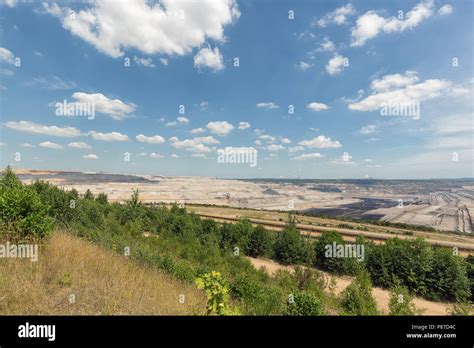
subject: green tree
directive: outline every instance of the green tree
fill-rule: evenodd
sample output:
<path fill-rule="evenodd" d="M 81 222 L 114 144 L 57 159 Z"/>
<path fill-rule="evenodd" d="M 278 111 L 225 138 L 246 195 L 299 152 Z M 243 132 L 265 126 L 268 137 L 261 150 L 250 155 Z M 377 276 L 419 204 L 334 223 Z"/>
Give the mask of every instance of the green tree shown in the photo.
<path fill-rule="evenodd" d="M 84 194 L 83 198 L 87 200 L 93 200 L 94 198 L 94 196 L 92 192 L 91 192 L 88 188 Z"/>
<path fill-rule="evenodd" d="M 332 272 L 340 273 L 345 274 L 350 273 L 350 263 L 357 262 L 353 259 L 350 259 L 338 257 L 335 257 L 335 255 L 327 255 L 327 249 L 333 247 L 334 243 L 338 246 L 346 244 L 339 233 L 332 231 L 329 232 L 323 232 L 316 240 L 314 244 L 314 265 L 319 268 Z"/>
<path fill-rule="evenodd" d="M 104 205 L 108 203 L 108 198 L 107 194 L 103 193 L 99 193 L 96 198 L 95 200 L 99 203 Z"/>
<path fill-rule="evenodd" d="M 223 248 L 232 250 L 236 247 L 239 247 L 243 253 L 247 253 L 248 251 L 250 237 L 253 232 L 253 227 L 251 223 L 248 219 L 240 219 L 237 223 L 229 225 L 224 225 L 221 230 L 222 238 L 222 245 L 225 247 Z"/>
<path fill-rule="evenodd" d="M 367 256 L 366 266 L 375 284 L 389 287 L 393 285 L 396 277 L 400 281 L 401 285 L 405 286 L 411 291 L 424 296 L 429 294 L 431 285 L 429 278 L 433 265 L 433 248 L 425 241 L 421 238 L 411 240 L 405 239 L 393 238 L 387 240 L 383 245 L 379 245 L 371 248 Z"/>
<path fill-rule="evenodd" d="M 256 257 L 264 255 L 268 253 L 270 249 L 271 240 L 269 232 L 261 225 L 257 225 L 253 230 L 250 236 L 248 244 L 248 248 L 247 252 L 249 256 Z"/>
<path fill-rule="evenodd" d="M 2 173 L 2 175 L 0 181 L 0 190 L 11 188 L 18 186 L 22 184 L 11 168 L 10 166 L 7 166 L 5 170 Z"/>
<path fill-rule="evenodd" d="M 465 260 L 460 256 L 456 255 L 451 249 L 437 247 L 434 248 L 432 266 L 430 271 L 427 277 L 431 296 L 437 299 L 443 299 L 448 300 L 453 299 L 457 301 L 468 301 L 471 295 L 470 283 L 467 274 L 469 266 Z"/>
<path fill-rule="evenodd" d="M 274 251 L 276 259 L 280 262 L 284 264 L 296 264 L 303 263 L 307 262 L 308 250 L 304 239 L 297 230 L 295 221 L 291 218 L 290 220 L 283 230 L 278 235 L 275 242 Z"/>

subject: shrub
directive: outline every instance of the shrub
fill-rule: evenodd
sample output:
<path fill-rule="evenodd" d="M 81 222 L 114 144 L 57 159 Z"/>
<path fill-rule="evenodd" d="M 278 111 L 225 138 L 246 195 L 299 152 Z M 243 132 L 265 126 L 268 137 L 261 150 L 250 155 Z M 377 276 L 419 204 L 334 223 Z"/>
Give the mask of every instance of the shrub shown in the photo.
<path fill-rule="evenodd" d="M 389 306 L 389 314 L 393 316 L 405 316 L 414 315 L 418 313 L 412 301 L 412 298 L 406 288 L 398 284 L 393 286 L 390 293 Z"/>
<path fill-rule="evenodd" d="M 283 231 L 279 233 L 276 239 L 274 250 L 275 256 L 278 261 L 284 264 L 296 264 L 305 263 L 307 260 L 308 251 L 304 239 L 298 231 L 294 222 L 290 220 L 290 221 L 285 227 Z"/>
<path fill-rule="evenodd" d="M 309 292 L 305 291 L 296 291 L 292 296 L 288 302 L 287 308 L 284 315 L 303 316 L 319 316 L 325 314 L 322 302 L 320 298 L 313 294 Z"/>
<path fill-rule="evenodd" d="M 425 296 L 430 293 L 430 282 L 428 278 L 433 266 L 433 250 L 431 246 L 421 238 L 413 240 L 409 240 L 394 238 L 388 240 L 382 245 L 370 248 L 370 251 L 367 256 L 367 267 L 375 284 L 383 286 L 392 286 L 396 277 L 402 285 L 406 286 L 409 290 L 421 295 Z"/>
<path fill-rule="evenodd" d="M 294 270 L 293 276 L 296 281 L 297 288 L 300 290 L 305 290 L 310 291 L 321 296 L 324 294 L 324 290 L 326 285 L 326 282 L 324 276 L 321 272 L 304 267 L 296 266 Z"/>
<path fill-rule="evenodd" d="M 270 282 L 263 282 L 248 273 L 242 273 L 235 278 L 230 287 L 232 297 L 241 300 L 244 313 L 248 315 L 270 315 L 281 314 L 283 310 L 284 296 L 282 291 L 268 284 Z"/>
<path fill-rule="evenodd" d="M 7 168 L 2 177 L 0 185 L 0 231 L 13 240 L 27 240 L 31 239 L 36 240 L 47 236 L 53 227 L 53 220 L 47 215 L 48 207 L 42 203 L 39 196 L 33 188 L 24 185 L 12 176 L 11 170 Z"/>
<path fill-rule="evenodd" d="M 448 313 L 452 315 L 453 316 L 470 316 L 472 312 L 472 303 L 468 302 L 458 302 L 454 304 L 448 309 Z"/>
<path fill-rule="evenodd" d="M 345 243 L 339 233 L 332 231 L 328 232 L 323 232 L 322 235 L 317 238 L 314 244 L 314 265 L 330 272 L 334 272 L 344 274 L 348 274 L 350 266 L 349 264 L 355 261 L 352 259 L 334 257 L 330 257 L 326 256 L 326 250 L 327 246 L 332 247 L 333 243 L 336 243 L 336 245 L 344 245 Z"/>
<path fill-rule="evenodd" d="M 202 277 L 196 278 L 195 282 L 198 288 L 203 289 L 206 291 L 208 299 L 207 306 L 207 314 L 214 315 L 234 315 L 239 314 L 237 309 L 231 308 L 229 304 L 229 289 L 227 284 L 222 277 L 220 272 L 211 271 L 213 272 L 205 274 Z"/>
<path fill-rule="evenodd" d="M 247 253 L 249 245 L 250 237 L 253 232 L 253 228 L 251 222 L 247 219 L 241 219 L 236 223 L 228 226 L 223 230 L 222 241 L 225 247 L 232 250 L 236 247 L 239 247 L 243 253 Z"/>
<path fill-rule="evenodd" d="M 76 204 L 78 203 L 79 199 L 77 191 L 66 191 L 55 186 L 47 182 L 36 180 L 31 186 L 39 195 L 41 201 L 48 206 L 48 215 L 54 219 L 57 224 L 67 225 L 77 218 Z"/>
<path fill-rule="evenodd" d="M 83 196 L 84 199 L 87 200 L 93 200 L 94 198 L 94 196 L 92 192 L 88 189 L 87 189 Z"/>
<path fill-rule="evenodd" d="M 474 256 L 470 255 L 466 258 L 468 270 L 467 273 L 468 280 L 469 278 L 471 296 L 470 299 L 471 302 L 474 302 Z"/>
<path fill-rule="evenodd" d="M 271 244 L 270 246 L 271 241 L 269 232 L 261 225 L 256 226 L 250 236 L 248 244 L 247 253 L 249 256 L 256 257 L 264 255 L 269 253 Z"/>
<path fill-rule="evenodd" d="M 107 194 L 103 193 L 99 193 L 97 197 L 95 199 L 98 203 L 103 204 L 107 204 L 108 202 L 108 198 Z"/>
<path fill-rule="evenodd" d="M 471 295 L 471 291 L 468 276 L 467 278 L 468 265 L 461 256 L 455 255 L 452 250 L 444 248 L 434 248 L 433 261 L 431 270 L 427 276 L 430 287 L 430 295 L 435 299 L 453 299 L 457 301 L 468 301 Z"/>
<path fill-rule="evenodd" d="M 341 294 L 341 305 L 343 310 L 342 314 L 347 315 L 377 315 L 378 313 L 375 300 L 372 295 L 372 286 L 369 274 L 364 270 L 359 270 L 357 276 L 352 282 Z"/>

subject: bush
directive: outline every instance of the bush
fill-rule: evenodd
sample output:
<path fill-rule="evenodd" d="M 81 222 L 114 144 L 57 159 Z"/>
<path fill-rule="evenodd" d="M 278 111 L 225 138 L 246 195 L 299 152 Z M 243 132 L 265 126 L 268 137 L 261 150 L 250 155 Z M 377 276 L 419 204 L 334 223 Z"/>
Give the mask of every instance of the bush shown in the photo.
<path fill-rule="evenodd" d="M 53 227 L 53 221 L 48 215 L 48 206 L 42 203 L 39 196 L 33 188 L 23 185 L 12 173 L 11 169 L 8 168 L 3 174 L 0 183 L 0 230 L 6 237 L 16 241 L 23 240 L 37 240 L 47 236 Z"/>
<path fill-rule="evenodd" d="M 471 295 L 470 283 L 467 274 L 469 265 L 465 262 L 463 258 L 454 254 L 452 250 L 444 248 L 435 248 L 434 250 L 432 267 L 427 277 L 430 285 L 430 295 L 435 299 L 440 300 L 438 299 L 448 300 L 453 299 L 457 301 L 468 301 Z"/>
<path fill-rule="evenodd" d="M 288 302 L 287 308 L 284 315 L 303 316 L 320 316 L 325 314 L 322 302 L 322 300 L 315 295 L 309 292 L 305 291 L 296 291 L 292 296 Z"/>
<path fill-rule="evenodd" d="M 290 220 L 290 221 L 285 227 L 283 231 L 278 234 L 275 244 L 274 248 L 275 258 L 280 262 L 284 264 L 299 264 L 307 262 L 308 250 L 304 239 L 298 231 L 294 222 Z"/>
<path fill-rule="evenodd" d="M 352 282 L 341 294 L 341 305 L 343 310 L 342 314 L 347 315 L 377 315 L 378 313 L 375 300 L 372 295 L 372 286 L 369 274 L 364 270 L 360 270 L 355 278 Z"/>
<path fill-rule="evenodd" d="M 271 238 L 269 232 L 261 225 L 256 226 L 250 236 L 248 244 L 247 253 L 249 256 L 256 257 L 265 255 L 269 253 L 271 245 Z"/>
<path fill-rule="evenodd" d="M 375 284 L 387 287 L 395 286 L 395 280 L 416 294 L 436 300 L 455 300 L 464 301 L 470 298 L 471 293 L 468 275 L 469 267 L 462 257 L 457 256 L 449 249 L 431 246 L 421 238 L 410 240 L 404 240 L 397 238 L 387 240 L 383 245 L 374 245 L 369 248 L 366 265 Z"/>
<path fill-rule="evenodd" d="M 472 313 L 472 303 L 468 302 L 457 302 L 452 305 L 451 308 L 448 309 L 448 313 L 452 315 L 453 316 L 470 316 Z"/>
<path fill-rule="evenodd" d="M 231 294 L 233 297 L 242 301 L 242 308 L 247 315 L 272 315 L 281 314 L 283 310 L 284 296 L 282 291 L 268 284 L 269 282 L 263 282 L 247 273 L 242 273 L 235 278 L 231 285 Z"/>
<path fill-rule="evenodd" d="M 408 316 L 417 314 L 417 311 L 412 301 L 412 298 L 406 288 L 398 284 L 391 288 L 389 303 L 389 314 L 393 316 Z"/>
<path fill-rule="evenodd" d="M 36 180 L 31 186 L 39 195 L 42 202 L 48 206 L 48 215 L 54 219 L 56 223 L 66 226 L 68 225 L 77 218 L 76 204 L 78 203 L 79 199 L 77 191 L 74 190 L 70 191 L 66 191 L 55 186 L 47 182 Z"/>
<path fill-rule="evenodd" d="M 466 258 L 468 270 L 467 272 L 467 276 L 469 280 L 471 296 L 470 299 L 471 302 L 474 302 L 474 256 L 470 255 Z"/>
<path fill-rule="evenodd" d="M 309 269 L 311 268 L 301 267 L 298 266 L 294 268 L 293 278 L 295 279 L 298 290 L 303 290 L 310 291 L 315 294 L 323 296 L 326 283 L 324 275 L 320 271 Z"/>
<path fill-rule="evenodd" d="M 430 292 L 430 282 L 428 278 L 433 266 L 433 250 L 431 246 L 422 239 L 409 240 L 394 238 L 386 241 L 384 244 L 372 247 L 367 256 L 367 268 L 370 273 L 375 284 L 388 287 L 394 285 L 395 277 L 400 281 L 401 285 L 406 286 L 409 290 L 426 297 Z"/>
<path fill-rule="evenodd" d="M 205 274 L 202 277 L 196 278 L 195 282 L 198 288 L 203 289 L 206 291 L 208 299 L 207 306 L 207 313 L 213 315 L 234 315 L 239 314 L 237 309 L 234 309 L 229 306 L 229 289 L 225 281 L 222 277 L 220 272 L 213 272 Z"/>
<path fill-rule="evenodd" d="M 253 227 L 251 223 L 248 219 L 240 219 L 237 223 L 225 226 L 222 230 L 222 244 L 226 250 L 227 249 L 234 250 L 235 247 L 238 247 L 245 255 L 248 251 L 250 238 L 253 232 Z"/>
<path fill-rule="evenodd" d="M 346 244 L 339 233 L 333 231 L 329 232 L 324 232 L 321 236 L 317 238 L 314 244 L 314 265 L 319 268 L 332 272 L 343 274 L 353 274 L 355 267 L 356 260 L 352 258 L 330 257 L 326 256 L 326 249 L 328 246 L 332 248 L 333 243 L 336 243 L 336 245 L 344 245 Z"/>

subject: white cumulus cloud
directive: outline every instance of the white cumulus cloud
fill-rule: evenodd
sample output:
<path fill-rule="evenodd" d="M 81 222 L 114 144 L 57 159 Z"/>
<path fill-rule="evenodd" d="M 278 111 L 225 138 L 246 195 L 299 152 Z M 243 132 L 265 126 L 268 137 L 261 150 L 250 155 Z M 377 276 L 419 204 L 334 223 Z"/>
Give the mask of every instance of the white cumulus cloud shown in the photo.
<path fill-rule="evenodd" d="M 155 158 L 164 158 L 164 156 L 157 153 L 152 153 L 151 152 L 150 157 Z"/>
<path fill-rule="evenodd" d="M 310 153 L 306 154 L 303 154 L 299 156 L 291 158 L 293 159 L 291 160 L 305 160 L 319 158 L 323 158 L 324 156 L 322 154 L 318 153 Z"/>
<path fill-rule="evenodd" d="M 118 99 L 111 99 L 100 93 L 90 94 L 85 93 L 81 92 L 75 92 L 72 96 L 77 102 L 94 104 L 95 108 L 95 111 L 105 114 L 113 118 L 113 119 L 120 120 L 126 117 L 136 109 L 136 105 L 132 104 L 128 104 Z"/>
<path fill-rule="evenodd" d="M 349 110 L 364 111 L 373 111 L 379 109 L 384 104 L 388 103 L 402 105 L 408 105 L 435 98 L 449 92 L 452 85 L 450 81 L 435 79 L 431 79 L 420 83 L 408 85 L 402 88 L 382 92 L 373 94 L 357 102 L 348 104 Z"/>
<path fill-rule="evenodd" d="M 381 92 L 390 90 L 394 88 L 398 88 L 413 84 L 419 81 L 416 71 L 412 71 L 408 70 L 403 74 L 399 74 L 385 75 L 380 79 L 376 79 L 372 81 L 371 86 L 372 90 L 377 92 Z"/>
<path fill-rule="evenodd" d="M 97 155 L 93 154 L 87 154 L 89 155 L 84 155 L 83 158 L 86 159 L 90 159 L 97 160 L 100 158 Z"/>
<path fill-rule="evenodd" d="M 82 136 L 81 132 L 77 129 L 73 127 L 67 127 L 49 126 L 38 124 L 28 121 L 21 121 L 17 122 L 11 121 L 3 124 L 8 128 L 13 129 L 22 132 L 33 134 L 38 134 L 54 136 L 61 137 L 73 137 Z"/>
<path fill-rule="evenodd" d="M 62 7 L 56 4 L 44 3 L 44 7 L 46 11 L 56 17 L 62 22 L 63 28 L 90 44 L 102 53 L 116 58 L 122 56 L 126 49 L 136 49 L 145 54 L 160 54 L 181 56 L 189 53 L 195 48 L 199 48 L 209 39 L 219 42 L 225 42 L 224 27 L 236 21 L 240 15 L 236 2 L 232 0 L 218 0 L 186 1 L 164 0 L 151 2 L 146 0 L 120 1 L 97 0 L 92 2 L 87 2 L 85 7 L 77 12 L 67 6 Z"/>
<path fill-rule="evenodd" d="M 238 129 L 241 130 L 247 129 L 251 127 L 250 123 L 248 122 L 239 122 L 239 124 Z"/>
<path fill-rule="evenodd" d="M 274 109 L 279 108 L 279 106 L 273 102 L 261 102 L 256 104 L 257 106 L 257 108 L 268 109 Z"/>
<path fill-rule="evenodd" d="M 347 17 L 355 14 L 356 12 L 352 4 L 349 3 L 340 7 L 333 11 L 326 14 L 325 16 L 318 20 L 313 22 L 312 26 L 326 27 L 327 25 L 332 23 L 337 25 L 341 25 L 347 23 Z"/>
<path fill-rule="evenodd" d="M 220 136 L 224 136 L 231 132 L 234 128 L 234 126 L 228 122 L 226 121 L 216 121 L 212 122 L 208 122 L 207 127 L 211 132 Z"/>
<path fill-rule="evenodd" d="M 9 50 L 3 47 L 0 47 L 0 61 L 5 61 L 5 62 L 10 64 L 14 64 L 15 62 L 14 58 L 15 58 L 13 53 Z"/>
<path fill-rule="evenodd" d="M 300 142 L 299 141 L 299 145 L 309 148 L 338 148 L 342 146 L 339 141 L 335 140 L 333 140 L 330 138 L 323 135 L 319 136 L 309 140 L 304 140 Z"/>
<path fill-rule="evenodd" d="M 154 68 L 155 66 L 151 58 L 145 58 L 134 56 L 134 60 L 137 65 L 139 65 L 150 68 Z"/>
<path fill-rule="evenodd" d="M 205 132 L 205 129 L 201 127 L 197 128 L 191 130 L 191 134 L 199 134 Z"/>
<path fill-rule="evenodd" d="M 439 9 L 437 13 L 442 16 L 451 14 L 453 11 L 453 7 L 449 4 L 445 4 L 447 5 L 444 5 L 440 8 Z"/>
<path fill-rule="evenodd" d="M 327 110 L 328 108 L 329 107 L 325 104 L 316 102 L 312 102 L 308 104 L 307 107 L 309 110 L 317 112 L 318 111 Z"/>
<path fill-rule="evenodd" d="M 218 71 L 224 69 L 223 57 L 218 48 L 211 49 L 210 47 L 203 47 L 194 57 L 194 67 L 199 68 L 208 68 L 214 71 Z"/>
<path fill-rule="evenodd" d="M 326 66 L 325 67 L 327 72 L 331 75 L 333 75 L 339 73 L 344 69 L 347 58 L 344 57 L 338 54 L 335 54 L 328 62 Z"/>
<path fill-rule="evenodd" d="M 41 142 L 39 145 L 39 146 L 52 149 L 64 149 L 64 146 L 63 146 L 59 144 L 48 141 L 44 142 Z"/>
<path fill-rule="evenodd" d="M 114 141 L 126 141 L 128 140 L 128 136 L 120 133 L 119 132 L 115 132 L 105 133 L 93 131 L 89 131 L 87 134 L 96 140 L 111 142 Z"/>
<path fill-rule="evenodd" d="M 403 20 L 393 16 L 388 18 L 382 17 L 372 10 L 368 11 L 357 19 L 356 24 L 351 33 L 352 39 L 351 46 L 355 47 L 364 45 L 369 40 L 374 38 L 383 32 L 386 33 L 392 33 L 401 32 L 414 28 L 433 15 L 434 8 L 434 4 L 433 0 L 426 0 L 419 3 L 404 15 Z"/>
<path fill-rule="evenodd" d="M 165 140 L 162 136 L 158 135 L 150 136 L 146 136 L 142 134 L 138 134 L 136 137 L 136 139 L 140 142 L 154 144 L 161 144 L 165 142 Z"/>
<path fill-rule="evenodd" d="M 67 146 L 71 148 L 78 149 L 91 149 L 92 147 L 88 144 L 84 142 L 72 142 L 67 145 Z"/>

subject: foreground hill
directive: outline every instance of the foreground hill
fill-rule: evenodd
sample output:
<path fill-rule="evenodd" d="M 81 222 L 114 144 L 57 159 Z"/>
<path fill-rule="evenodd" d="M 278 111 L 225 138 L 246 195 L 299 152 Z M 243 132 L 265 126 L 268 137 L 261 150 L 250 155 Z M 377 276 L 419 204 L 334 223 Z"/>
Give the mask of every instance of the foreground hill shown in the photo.
<path fill-rule="evenodd" d="M 106 249 L 65 233 L 54 233 L 40 250 L 37 262 L 32 262 L 28 259 L 3 259 L 0 263 L 0 315 L 7 315 L 178 315 L 192 315 L 205 313 L 206 299 L 205 294 L 194 286 L 175 279 L 164 273 L 130 261 L 126 258 Z M 75 300 L 70 303 L 71 295 L 75 295 Z M 182 298 L 185 302 L 180 304 L 180 294 Z"/>

